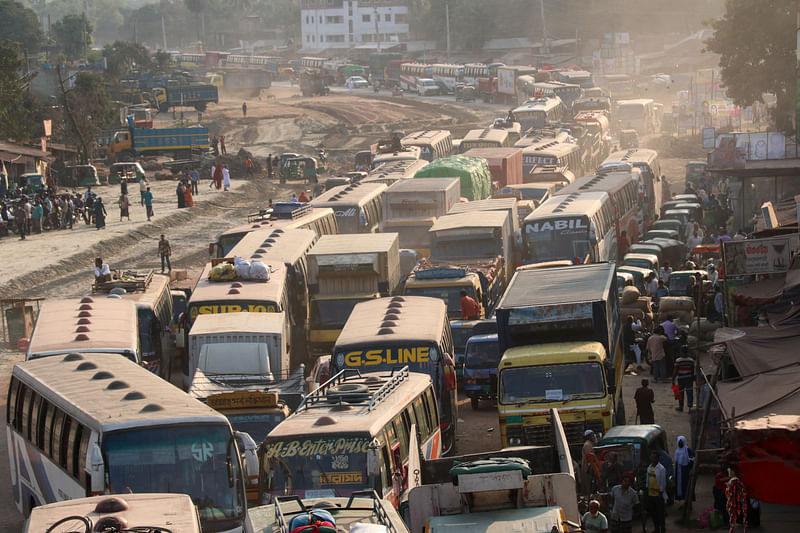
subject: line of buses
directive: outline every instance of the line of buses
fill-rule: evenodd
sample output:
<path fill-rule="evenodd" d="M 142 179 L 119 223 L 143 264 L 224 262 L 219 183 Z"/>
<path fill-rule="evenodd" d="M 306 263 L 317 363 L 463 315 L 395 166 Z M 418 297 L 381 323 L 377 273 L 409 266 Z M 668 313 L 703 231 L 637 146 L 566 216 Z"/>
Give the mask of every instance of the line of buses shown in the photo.
<path fill-rule="evenodd" d="M 453 333 L 443 299 L 392 295 L 355 305 L 331 351 L 328 373 L 335 376 L 307 394 L 294 413 L 277 425 L 258 446 L 221 414 L 169 384 L 170 371 L 178 365 L 159 350 L 161 331 L 175 320 L 160 283 L 154 297 L 97 294 L 77 301 L 47 302 L 41 311 L 25 362 L 14 368 L 8 395 L 7 426 L 13 495 L 18 508 L 27 515 L 34 506 L 65 499 L 114 492 L 186 492 L 198 505 L 205 530 L 238 532 L 243 530 L 249 497 L 263 503 L 283 494 L 307 497 L 339 496 L 370 488 L 399 507 L 406 497 L 417 450 L 426 460 L 453 452 L 457 417 Z M 270 212 L 254 214 L 249 223 L 221 233 L 211 251 L 219 260 L 236 255 L 269 264 L 269 281 L 210 282 L 210 262 L 193 290 L 184 315 L 188 331 L 199 315 L 249 312 L 282 313 L 291 366 L 311 365 L 306 348 L 309 326 L 308 255 L 319 238 L 328 235 L 378 232 L 383 216 L 383 194 L 393 181 L 412 178 L 398 161 L 372 171 L 361 185 L 336 187 L 306 205 L 276 204 Z M 578 263 L 616 261 L 623 232 L 634 241 L 647 230 L 662 199 L 663 182 L 657 152 L 642 149 L 611 153 L 596 171 L 556 190 L 518 224 L 520 249 L 509 254 L 527 265 L 563 261 Z M 435 154 L 443 145 L 442 135 L 415 136 Z M 580 169 L 570 151 L 550 162 Z M 190 372 L 185 357 L 183 374 Z"/>

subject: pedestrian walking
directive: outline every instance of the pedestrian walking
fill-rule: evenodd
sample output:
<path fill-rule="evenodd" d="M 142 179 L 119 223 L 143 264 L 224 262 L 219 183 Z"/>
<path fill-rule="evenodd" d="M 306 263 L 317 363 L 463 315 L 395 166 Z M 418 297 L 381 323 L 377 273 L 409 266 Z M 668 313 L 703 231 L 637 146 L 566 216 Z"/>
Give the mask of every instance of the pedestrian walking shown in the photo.
<path fill-rule="evenodd" d="M 668 341 L 664 333 L 664 327 L 658 326 L 653 335 L 651 335 L 647 342 L 647 349 L 651 357 L 651 362 L 654 379 L 656 383 L 666 379 L 666 355 L 665 346 Z"/>
<path fill-rule="evenodd" d="M 189 182 L 189 180 L 184 180 L 184 201 L 185 207 L 193 207 L 194 205 L 193 197 L 192 192 L 192 187 Z"/>
<path fill-rule="evenodd" d="M 246 118 L 247 114 L 247 106 L 246 102 L 243 102 L 242 107 L 242 113 L 244 118 Z"/>
<path fill-rule="evenodd" d="M 199 194 L 199 182 L 200 176 L 197 168 L 193 168 L 190 172 L 189 175 L 191 183 L 191 191 L 193 195 Z"/>
<path fill-rule="evenodd" d="M 231 184 L 231 180 L 229 171 L 226 164 L 224 164 L 222 170 L 222 176 L 224 191 L 228 191 L 230 188 Z"/>
<path fill-rule="evenodd" d="M 120 223 L 123 218 L 127 218 L 129 222 L 130 220 L 129 210 L 130 204 L 129 199 L 127 193 L 122 193 L 118 200 L 118 204 L 120 211 Z"/>
<path fill-rule="evenodd" d="M 176 192 L 178 207 L 179 209 L 186 207 L 184 194 L 185 192 L 184 181 L 180 180 L 176 188 Z"/>
<path fill-rule="evenodd" d="M 652 520 L 655 528 L 655 533 L 665 533 L 665 503 L 668 498 L 666 490 L 667 486 L 666 468 L 659 463 L 659 451 L 653 451 L 650 455 L 650 463 L 647 468 L 646 475 L 646 486 L 645 505 L 647 514 L 643 518 L 643 530 L 648 517 Z"/>
<path fill-rule="evenodd" d="M 213 153 L 214 157 L 219 155 L 219 140 L 215 135 L 212 139 L 212 143 Z"/>
<path fill-rule="evenodd" d="M 37 201 L 36 201 L 32 209 L 31 214 L 31 220 L 32 232 L 38 234 L 42 234 L 42 220 L 44 215 L 42 203 Z"/>
<path fill-rule="evenodd" d="M 24 203 L 20 200 L 16 205 L 14 212 L 14 221 L 18 232 L 20 236 L 20 240 L 26 240 L 25 215 Z"/>
<path fill-rule="evenodd" d="M 32 206 L 27 196 L 25 196 L 23 205 L 24 213 L 25 231 L 28 236 L 31 232 Z"/>
<path fill-rule="evenodd" d="M 223 164 L 217 164 L 214 170 L 213 180 L 216 186 L 217 190 L 221 189 L 223 178 Z"/>
<path fill-rule="evenodd" d="M 73 200 L 70 196 L 67 196 L 66 203 L 66 225 L 69 229 L 73 229 L 73 224 L 75 208 Z"/>
<path fill-rule="evenodd" d="M 266 162 L 268 178 L 272 178 L 273 176 L 272 153 L 269 153 L 266 159 Z"/>
<path fill-rule="evenodd" d="M 158 244 L 158 253 L 161 259 L 161 272 L 163 275 L 165 267 L 165 262 L 169 272 L 171 272 L 171 265 L 170 261 L 171 251 L 170 241 L 166 240 L 164 233 L 160 235 L 160 240 Z"/>
<path fill-rule="evenodd" d="M 94 203 L 95 226 L 97 230 L 105 229 L 105 218 L 107 214 L 106 210 L 101 197 L 97 197 Z"/>
<path fill-rule="evenodd" d="M 673 366 L 672 383 L 673 388 L 677 385 L 679 393 L 679 404 L 676 410 L 683 411 L 684 403 L 685 398 L 689 411 L 693 406 L 693 402 L 695 374 L 695 360 L 688 355 L 688 346 L 680 346 L 680 355 L 675 361 Z"/>
<path fill-rule="evenodd" d="M 221 152 L 223 155 L 227 153 L 225 140 L 225 136 L 221 136 L 219 140 Z"/>
<path fill-rule="evenodd" d="M 591 500 L 589 503 L 589 510 L 581 517 L 582 529 L 585 533 L 608 533 L 608 522 L 606 517 L 600 510 L 600 504 L 598 500 Z"/>
<path fill-rule="evenodd" d="M 641 382 L 641 386 L 636 391 L 634 395 L 634 399 L 640 424 L 654 424 L 654 413 L 652 405 L 654 402 L 654 391 L 649 388 L 649 380 L 645 378 Z"/>
<path fill-rule="evenodd" d="M 635 489 L 631 488 L 632 479 L 630 474 L 625 474 L 622 479 L 621 484 L 612 487 L 611 492 L 613 502 L 610 514 L 610 529 L 611 533 L 631 533 L 632 529 L 632 522 L 635 508 L 639 505 L 639 498 Z"/>
<path fill-rule="evenodd" d="M 149 183 L 146 177 L 142 176 L 140 180 L 139 185 L 141 205 L 143 206 L 145 205 L 144 198 L 145 193 L 148 189 L 149 185 Z"/>
<path fill-rule="evenodd" d="M 245 162 L 247 176 L 250 177 L 253 173 L 254 169 L 254 165 L 252 159 L 248 157 Z"/>
<path fill-rule="evenodd" d="M 690 473 L 695 461 L 695 452 L 689 448 L 685 436 L 678 436 L 674 459 L 676 482 L 676 491 L 675 500 L 681 501 L 686 499 Z"/>
<path fill-rule="evenodd" d="M 153 194 L 148 186 L 143 196 L 143 200 L 145 208 L 146 208 L 147 220 L 150 221 L 153 215 Z"/>

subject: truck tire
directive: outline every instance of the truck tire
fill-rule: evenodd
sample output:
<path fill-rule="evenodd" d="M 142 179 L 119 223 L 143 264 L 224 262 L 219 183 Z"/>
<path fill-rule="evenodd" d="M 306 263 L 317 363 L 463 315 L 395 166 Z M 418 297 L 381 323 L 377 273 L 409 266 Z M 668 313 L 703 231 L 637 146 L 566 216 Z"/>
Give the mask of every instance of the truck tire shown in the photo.
<path fill-rule="evenodd" d="M 327 396 L 329 402 L 343 402 L 347 403 L 352 401 L 355 402 L 362 401 L 365 395 L 369 395 L 369 390 L 367 386 L 362 384 L 344 383 L 344 384 L 333 386 L 328 389 Z"/>
<path fill-rule="evenodd" d="M 202 103 L 195 104 L 194 108 L 198 111 L 200 112 L 204 112 L 206 110 L 207 106 L 208 105 L 204 102 Z"/>

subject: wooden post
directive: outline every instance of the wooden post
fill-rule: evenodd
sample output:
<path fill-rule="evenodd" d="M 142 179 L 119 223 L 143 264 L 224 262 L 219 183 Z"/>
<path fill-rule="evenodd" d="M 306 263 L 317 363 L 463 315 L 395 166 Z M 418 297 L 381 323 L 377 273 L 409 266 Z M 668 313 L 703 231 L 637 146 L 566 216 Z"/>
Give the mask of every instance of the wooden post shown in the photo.
<path fill-rule="evenodd" d="M 685 497 L 682 520 L 684 524 L 688 523 L 689 517 L 691 510 L 691 504 L 694 497 L 697 475 L 699 468 L 699 456 L 696 452 L 695 459 L 695 465 L 691 472 L 689 483 Z M 710 386 L 710 390 L 704 403 L 704 409 L 701 421 L 700 432 L 696 449 L 702 449 L 705 444 L 705 429 L 710 410 L 712 398 L 714 397 L 712 392 L 717 382 L 717 376 L 720 368 L 716 367 Z"/>

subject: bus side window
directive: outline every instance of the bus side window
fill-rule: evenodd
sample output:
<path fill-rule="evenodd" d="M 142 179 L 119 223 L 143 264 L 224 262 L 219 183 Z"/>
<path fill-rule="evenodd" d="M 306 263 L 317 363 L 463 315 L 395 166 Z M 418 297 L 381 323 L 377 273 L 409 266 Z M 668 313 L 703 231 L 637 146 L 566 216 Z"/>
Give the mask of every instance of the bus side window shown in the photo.
<path fill-rule="evenodd" d="M 396 416 L 392 423 L 398 438 L 401 454 L 401 459 L 405 462 L 408 458 L 408 453 L 409 433 L 403 422 L 402 417 Z"/>
<path fill-rule="evenodd" d="M 12 427 L 16 427 L 16 412 L 17 398 L 20 382 L 16 378 L 12 377 L 7 400 L 7 421 Z"/>
<path fill-rule="evenodd" d="M 48 403 L 46 409 L 46 413 L 43 419 L 42 437 L 40 442 L 42 443 L 42 449 L 45 455 L 52 457 L 53 456 L 51 444 L 54 418 L 57 410 L 58 409 Z"/>
<path fill-rule="evenodd" d="M 381 470 L 381 479 L 383 490 L 382 497 L 389 493 L 388 492 L 392 490 L 393 486 L 392 479 L 393 481 L 393 470 L 390 458 L 390 453 L 388 445 L 384 444 L 381 448 L 382 465 Z"/>
<path fill-rule="evenodd" d="M 424 397 L 426 409 L 428 413 L 428 416 L 431 421 L 431 427 L 435 429 L 439 423 L 438 417 L 436 415 L 436 406 L 435 400 L 433 396 L 433 392 L 432 388 L 428 388 Z"/>
<path fill-rule="evenodd" d="M 90 430 L 81 424 L 73 423 L 76 428 L 74 435 L 70 442 L 72 449 L 72 466 L 71 470 L 75 478 L 82 482 L 81 476 L 84 472 L 86 451 L 88 447 L 88 438 Z"/>
<path fill-rule="evenodd" d="M 37 419 L 37 428 L 36 426 L 37 436 L 35 444 L 47 454 L 48 452 L 44 450 L 49 446 L 49 434 L 46 430 L 48 427 L 46 423 L 48 415 L 52 416 L 52 410 L 49 409 L 50 405 L 48 401 L 44 399 L 41 399 L 39 413 Z"/>
<path fill-rule="evenodd" d="M 30 424 L 31 408 L 33 391 L 27 387 L 22 386 L 20 393 L 20 401 L 18 407 L 18 411 L 20 414 L 20 431 L 22 435 L 26 440 L 30 440 Z"/>
<path fill-rule="evenodd" d="M 74 429 L 75 424 L 71 417 L 64 415 L 64 426 L 61 433 L 60 448 L 60 459 L 59 464 L 68 470 L 71 470 L 72 463 L 72 459 L 70 456 L 70 443 L 72 432 Z"/>
<path fill-rule="evenodd" d="M 39 395 L 34 393 L 32 405 L 30 411 L 29 439 L 35 446 L 39 446 L 39 430 L 38 432 L 40 410 L 43 399 Z"/>
<path fill-rule="evenodd" d="M 60 409 L 56 408 L 53 419 L 51 441 L 51 456 L 55 463 L 61 464 L 61 444 L 65 415 Z"/>

